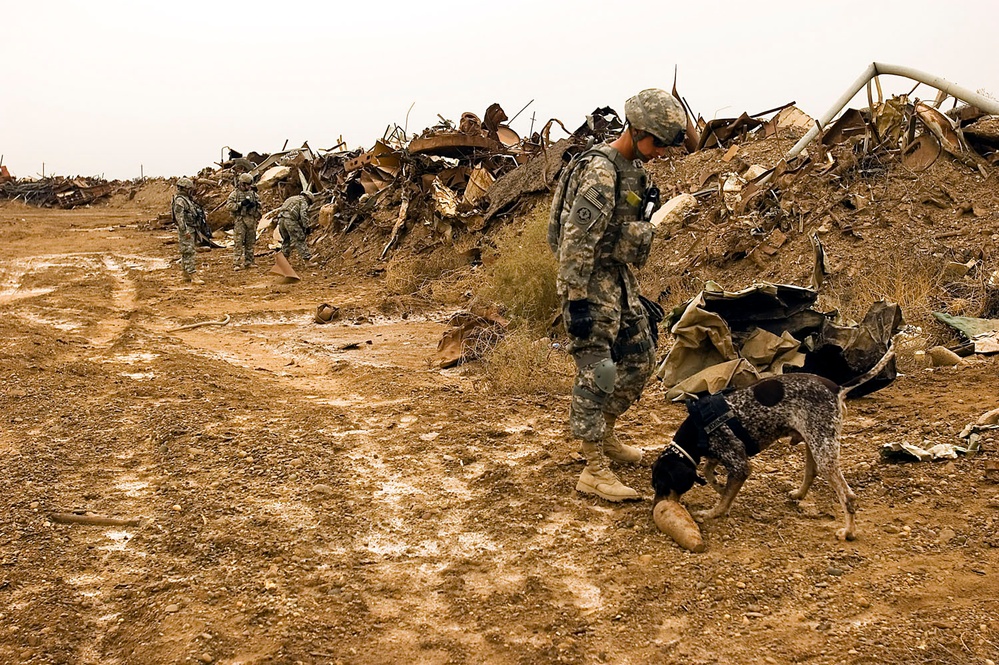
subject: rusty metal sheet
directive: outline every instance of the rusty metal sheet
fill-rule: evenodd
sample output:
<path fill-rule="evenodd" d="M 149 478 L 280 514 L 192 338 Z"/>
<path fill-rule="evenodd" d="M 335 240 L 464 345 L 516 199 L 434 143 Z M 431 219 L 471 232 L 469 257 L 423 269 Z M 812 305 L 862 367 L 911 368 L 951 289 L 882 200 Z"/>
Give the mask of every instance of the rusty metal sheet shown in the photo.
<path fill-rule="evenodd" d="M 508 149 L 512 149 L 520 144 L 521 140 L 518 134 L 511 128 L 505 125 L 500 125 L 497 129 L 497 136 L 500 142 Z"/>
<path fill-rule="evenodd" d="M 348 173 L 363 167 L 370 165 L 374 165 L 389 171 L 394 175 L 400 167 L 400 162 L 398 154 L 391 148 L 382 141 L 376 141 L 374 147 L 370 150 L 356 157 L 344 162 L 344 170 Z"/>
<path fill-rule="evenodd" d="M 469 206 L 475 206 L 479 201 L 495 180 L 495 179 L 484 167 L 477 167 L 471 174 L 465 189 L 463 199 L 463 203 Z"/>
<path fill-rule="evenodd" d="M 916 102 L 914 109 L 915 114 L 936 138 L 943 149 L 952 155 L 960 159 L 966 157 L 970 151 L 947 117 L 937 110 L 922 102 Z"/>
<path fill-rule="evenodd" d="M 847 109 L 840 117 L 825 133 L 821 141 L 825 145 L 837 145 L 842 143 L 853 136 L 864 135 L 868 132 L 868 125 L 860 111 L 853 109 Z"/>
<path fill-rule="evenodd" d="M 752 130 L 763 125 L 762 121 L 743 113 L 737 119 L 728 118 L 711 120 L 705 124 L 697 144 L 697 150 L 713 147 L 720 147 L 735 136 Z"/>
<path fill-rule="evenodd" d="M 934 136 L 930 134 L 922 134 L 905 149 L 903 156 L 903 164 L 908 168 L 914 171 L 919 172 L 923 171 L 933 164 L 939 157 L 942 152 L 942 148 Z"/>
<path fill-rule="evenodd" d="M 457 158 L 467 157 L 476 153 L 503 153 L 507 152 L 502 144 L 485 136 L 468 135 L 456 132 L 439 134 L 418 138 L 410 142 L 408 149 L 411 154 L 425 154 Z"/>

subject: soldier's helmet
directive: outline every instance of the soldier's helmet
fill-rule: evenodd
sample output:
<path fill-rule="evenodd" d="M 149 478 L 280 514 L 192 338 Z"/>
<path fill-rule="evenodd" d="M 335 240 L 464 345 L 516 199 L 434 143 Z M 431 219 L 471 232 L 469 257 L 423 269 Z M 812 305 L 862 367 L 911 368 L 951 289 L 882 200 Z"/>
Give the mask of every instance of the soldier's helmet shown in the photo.
<path fill-rule="evenodd" d="M 253 184 L 253 176 L 248 173 L 241 173 L 238 178 L 238 182 L 242 184 Z"/>
<path fill-rule="evenodd" d="M 182 177 L 177 180 L 176 185 L 177 189 L 193 189 L 194 185 L 193 181 L 189 178 L 185 177 Z"/>
<path fill-rule="evenodd" d="M 661 89 L 651 88 L 642 91 L 625 102 L 625 117 L 629 124 L 637 130 L 647 132 L 667 144 L 676 144 L 681 134 L 686 128 L 686 115 L 678 100 L 669 93 Z"/>

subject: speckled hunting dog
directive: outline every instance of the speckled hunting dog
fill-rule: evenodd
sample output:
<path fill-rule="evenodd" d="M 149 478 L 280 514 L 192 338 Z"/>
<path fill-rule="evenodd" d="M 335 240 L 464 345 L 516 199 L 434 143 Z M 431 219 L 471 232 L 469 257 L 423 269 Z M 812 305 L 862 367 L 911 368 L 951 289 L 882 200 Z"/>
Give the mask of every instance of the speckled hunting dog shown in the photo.
<path fill-rule="evenodd" d="M 736 495 L 750 474 L 750 457 L 783 437 L 791 436 L 791 443 L 805 442 L 806 460 L 803 483 L 789 495 L 794 501 L 804 498 L 818 471 L 831 485 L 845 513 L 845 526 L 835 533 L 840 540 L 852 540 L 855 536 L 855 495 L 850 489 L 839 466 L 839 440 L 845 413 L 844 400 L 848 392 L 879 374 L 895 354 L 890 349 L 870 371 L 842 386 L 822 377 L 810 374 L 792 373 L 765 379 L 751 386 L 726 393 L 723 401 L 711 396 L 687 403 L 691 414 L 681 425 L 671 442 L 653 465 L 652 478 L 656 503 L 674 492 L 676 498 L 690 489 L 695 483 L 708 484 L 720 494 L 719 502 L 710 510 L 691 514 L 698 521 L 727 516 Z M 715 479 L 715 469 L 719 463 L 726 469 L 727 477 L 724 486 Z M 698 475 L 697 466 L 705 459 L 704 478 Z"/>

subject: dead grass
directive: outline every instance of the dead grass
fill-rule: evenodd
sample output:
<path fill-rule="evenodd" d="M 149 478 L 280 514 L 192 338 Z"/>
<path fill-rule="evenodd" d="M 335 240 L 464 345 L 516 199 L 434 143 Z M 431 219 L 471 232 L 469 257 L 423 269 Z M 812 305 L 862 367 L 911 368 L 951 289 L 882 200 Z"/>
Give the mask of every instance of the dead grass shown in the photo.
<path fill-rule="evenodd" d="M 479 297 L 500 305 L 515 327 L 526 326 L 543 335 L 548 324 L 560 306 L 560 300 L 556 290 L 557 262 L 547 243 L 548 201 L 543 199 L 520 223 L 515 222 L 500 231 L 495 238 L 495 250 L 484 255 L 483 260 L 487 267 L 485 280 L 479 291 Z"/>
<path fill-rule="evenodd" d="M 460 301 L 467 290 L 474 271 L 466 255 L 455 245 L 446 245 L 424 255 L 412 255 L 395 258 L 388 264 L 385 274 L 385 285 L 390 295 L 403 296 L 412 296 L 425 301 L 443 304 L 453 304 Z"/>
<path fill-rule="evenodd" d="M 959 340 L 956 333 L 933 317 L 934 311 L 943 311 L 956 316 L 988 317 L 996 296 L 986 285 L 984 279 L 985 271 L 980 268 L 957 281 L 948 281 L 945 277 L 943 262 L 933 256 L 906 260 L 896 255 L 889 255 L 844 284 L 833 285 L 821 296 L 820 303 L 823 307 L 839 309 L 845 317 L 859 321 L 873 302 L 884 300 L 899 303 L 906 323 L 905 333 L 897 341 L 896 353 L 903 368 L 921 367 L 926 363 L 921 351 L 940 344 L 949 345 Z"/>
<path fill-rule="evenodd" d="M 554 347 L 548 337 L 537 338 L 525 327 L 511 331 L 484 356 L 483 363 L 485 377 L 490 390 L 495 393 L 507 395 L 542 394 L 555 395 L 568 395 L 575 375 L 575 365 L 571 357 L 561 348 Z"/>

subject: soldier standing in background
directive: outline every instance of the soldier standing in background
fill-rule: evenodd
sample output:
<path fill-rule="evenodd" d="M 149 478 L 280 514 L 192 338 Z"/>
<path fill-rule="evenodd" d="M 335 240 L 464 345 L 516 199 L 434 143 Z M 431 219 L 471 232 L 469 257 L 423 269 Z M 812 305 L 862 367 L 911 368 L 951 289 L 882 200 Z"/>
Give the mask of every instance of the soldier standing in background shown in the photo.
<path fill-rule="evenodd" d="M 233 232 L 234 244 L 234 266 L 235 270 L 247 269 L 255 265 L 254 250 L 258 223 L 262 215 L 260 201 L 257 193 L 253 187 L 253 177 L 248 173 L 239 174 L 236 187 L 227 199 L 226 206 L 233 218 L 234 228 Z"/>
<path fill-rule="evenodd" d="M 662 310 L 640 299 L 638 282 L 630 266 L 640 268 L 647 260 L 654 232 L 649 220 L 658 202 L 658 190 L 650 186 L 641 163 L 665 155 L 668 147 L 683 143 L 687 117 L 676 98 L 661 89 L 646 89 L 625 102 L 626 126 L 617 140 L 587 150 L 567 168 L 557 187 L 550 217 L 548 240 L 559 261 L 558 288 L 562 300 L 563 316 L 570 339 L 569 349 L 577 365 L 569 418 L 572 434 L 581 440 L 581 452 L 587 462 L 575 489 L 613 502 L 641 498 L 637 492 L 621 482 L 610 468 L 607 459 L 635 464 L 642 459 L 642 451 L 619 441 L 612 430 L 618 417 L 637 401 L 654 367 L 656 356 L 647 308 Z"/>
<path fill-rule="evenodd" d="M 196 277 L 196 237 L 199 218 L 204 215 L 203 209 L 193 200 L 192 195 L 194 186 L 191 178 L 183 177 L 178 179 L 176 184 L 177 194 L 172 198 L 171 207 L 172 217 L 177 226 L 182 271 L 184 281 L 204 285 L 204 281 Z"/>
<path fill-rule="evenodd" d="M 278 212 L 278 222 L 282 243 L 281 251 L 287 259 L 289 257 L 293 246 L 303 260 L 307 261 L 309 265 L 314 265 L 307 242 L 307 237 L 309 230 L 309 208 L 311 201 L 311 194 L 304 192 L 287 198 L 282 204 Z"/>

